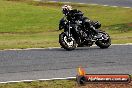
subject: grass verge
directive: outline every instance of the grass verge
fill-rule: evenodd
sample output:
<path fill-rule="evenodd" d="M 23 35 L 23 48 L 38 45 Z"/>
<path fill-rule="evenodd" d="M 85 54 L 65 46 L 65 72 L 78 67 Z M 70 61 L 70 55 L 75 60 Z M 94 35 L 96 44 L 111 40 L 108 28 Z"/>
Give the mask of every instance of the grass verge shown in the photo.
<path fill-rule="evenodd" d="M 0 84 L 0 88 L 72 88 L 76 85 L 75 82 L 76 81 L 70 80 L 56 80 L 52 81 L 44 81 L 42 82 L 36 81 L 28 83 L 21 82 L 19 83 L 12 83 L 4 84 Z"/>
<path fill-rule="evenodd" d="M 122 84 L 116 83 L 118 84 L 114 83 L 98 83 L 94 84 L 96 83 L 92 84 L 92 83 L 84 85 L 85 86 L 79 86 L 76 82 L 75 80 L 55 80 L 53 81 L 44 81 L 42 82 L 36 81 L 29 83 L 23 83 L 25 82 L 17 83 L 12 83 L 4 84 L 0 84 L 0 88 L 131 88 L 132 86 L 132 82 L 127 84 L 128 83 Z"/>
<path fill-rule="evenodd" d="M 58 39 L 58 34 L 61 32 L 57 31 L 58 29 L 58 25 L 59 19 L 63 16 L 61 12 L 61 7 L 64 3 L 50 3 L 45 2 L 43 3 L 39 2 L 35 2 L 28 0 L 18 0 L 10 1 L 0 0 L 0 45 L 0 49 L 22 48 L 36 48 L 51 47 L 55 47 L 59 46 Z M 109 7 L 105 7 L 97 5 L 97 6 L 88 5 L 84 5 L 72 4 L 74 8 L 75 8 L 79 9 L 85 13 L 85 16 L 87 16 L 93 20 L 97 20 L 101 22 L 102 24 L 102 29 L 109 33 L 112 39 L 112 43 L 132 43 L 132 17 L 131 19 L 132 13 L 132 9 L 120 8 Z"/>

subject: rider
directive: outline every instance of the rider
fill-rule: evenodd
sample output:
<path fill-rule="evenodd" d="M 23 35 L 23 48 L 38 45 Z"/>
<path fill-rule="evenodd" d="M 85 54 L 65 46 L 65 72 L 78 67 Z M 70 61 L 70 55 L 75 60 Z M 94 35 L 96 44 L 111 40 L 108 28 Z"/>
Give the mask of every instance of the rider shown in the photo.
<path fill-rule="evenodd" d="M 91 25 L 96 23 L 92 21 L 86 17 L 83 17 L 83 13 L 79 10 L 75 9 L 71 9 L 73 8 L 69 5 L 64 5 L 63 7 L 62 5 L 62 10 L 63 14 L 68 18 L 66 19 L 70 21 L 74 21 L 79 20 L 83 22 L 81 23 L 87 27 L 86 29 L 92 29 L 95 33 L 96 35 L 98 32 L 95 27 L 94 27 Z M 101 25 L 100 24 L 100 26 L 101 26 Z"/>
<path fill-rule="evenodd" d="M 67 15 L 67 19 L 71 21 L 72 20 L 78 20 L 80 19 L 78 18 L 83 16 L 83 13 L 79 10 L 75 9 L 71 9 L 73 8 L 69 5 L 65 5 L 61 7 L 63 8 L 62 9 L 63 15 L 64 13 L 66 17 Z"/>

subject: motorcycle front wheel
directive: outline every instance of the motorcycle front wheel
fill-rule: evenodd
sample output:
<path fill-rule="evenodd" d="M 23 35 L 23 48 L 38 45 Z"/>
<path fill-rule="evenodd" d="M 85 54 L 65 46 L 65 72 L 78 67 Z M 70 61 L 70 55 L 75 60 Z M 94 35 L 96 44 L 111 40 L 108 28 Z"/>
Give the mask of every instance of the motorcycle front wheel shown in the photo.
<path fill-rule="evenodd" d="M 76 42 L 74 38 L 71 36 L 69 39 L 68 37 L 63 31 L 60 35 L 59 33 L 59 42 L 62 47 L 63 48 L 69 51 L 72 50 L 74 50 L 76 47 Z"/>

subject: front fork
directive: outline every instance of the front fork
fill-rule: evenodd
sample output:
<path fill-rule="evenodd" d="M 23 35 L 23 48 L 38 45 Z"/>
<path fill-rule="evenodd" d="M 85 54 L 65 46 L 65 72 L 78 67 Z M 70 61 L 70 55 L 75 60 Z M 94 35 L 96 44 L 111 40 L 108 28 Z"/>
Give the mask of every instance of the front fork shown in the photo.
<path fill-rule="evenodd" d="M 67 39 L 70 43 L 71 39 L 71 29 L 72 27 L 70 25 L 70 20 L 68 23 L 68 29 L 69 30 L 65 31 L 66 37 L 67 35 Z"/>
<path fill-rule="evenodd" d="M 68 31 L 68 38 L 72 37 L 71 36 L 71 29 L 72 27 L 70 25 L 70 21 L 67 23 L 69 23 L 68 26 L 69 26 Z"/>

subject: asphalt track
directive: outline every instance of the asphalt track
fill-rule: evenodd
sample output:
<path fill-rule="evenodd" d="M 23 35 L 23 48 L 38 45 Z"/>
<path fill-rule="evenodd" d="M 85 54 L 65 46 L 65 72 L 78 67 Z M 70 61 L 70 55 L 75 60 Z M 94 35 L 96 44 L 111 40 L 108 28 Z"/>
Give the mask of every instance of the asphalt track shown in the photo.
<path fill-rule="evenodd" d="M 51 0 L 49 1 L 54 1 L 65 2 L 69 2 L 82 3 L 95 4 L 106 5 L 115 6 L 128 7 L 132 7 L 132 0 Z"/>
<path fill-rule="evenodd" d="M 8 50 L 0 51 L 0 82 L 10 81 L 29 80 L 45 79 L 56 78 L 75 77 L 77 73 L 77 67 L 81 66 L 85 68 L 88 74 L 89 73 L 106 73 L 115 73 L 132 74 L 132 45 L 112 45 L 110 48 L 106 49 L 101 49 L 95 46 L 93 47 L 77 48 L 76 50 L 72 51 L 65 51 L 65 50 L 61 48 L 41 49 L 18 50 Z"/>
<path fill-rule="evenodd" d="M 92 74 L 100 73 L 104 74 L 108 73 L 108 74 L 112 73 L 117 74 L 121 73 L 124 74 L 132 74 L 132 45 L 114 45 L 107 49 L 99 49 L 98 47 L 82 48 L 77 48 L 76 50 L 72 51 L 64 51 L 66 50 L 60 48 L 42 49 L 19 50 L 10 50 L 0 51 L 0 83 L 3 82 L 15 82 L 25 80 L 27 81 L 49 79 L 54 78 L 58 78 L 75 77 L 77 73 L 77 68 L 80 66 L 84 67 L 87 73 Z M 60 0 L 58 1 L 68 2 L 86 3 L 91 4 L 109 5 L 113 6 L 132 7 L 132 0 Z M 50 0 L 52 1 L 56 1 L 58 0 Z"/>

